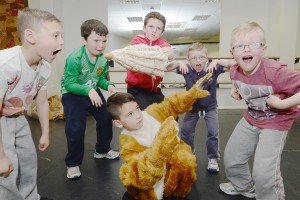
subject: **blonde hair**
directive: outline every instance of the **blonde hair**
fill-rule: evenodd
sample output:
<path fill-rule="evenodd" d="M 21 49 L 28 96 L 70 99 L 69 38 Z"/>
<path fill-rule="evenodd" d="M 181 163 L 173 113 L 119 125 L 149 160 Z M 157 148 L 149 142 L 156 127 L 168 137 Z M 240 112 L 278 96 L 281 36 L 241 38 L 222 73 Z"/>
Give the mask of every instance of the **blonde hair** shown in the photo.
<path fill-rule="evenodd" d="M 61 23 L 61 22 L 57 17 L 50 13 L 50 12 L 38 9 L 36 9 L 24 8 L 23 10 L 19 10 L 18 12 L 17 23 L 17 29 L 21 39 L 23 41 L 24 36 L 24 32 L 26 29 L 30 29 L 35 30 L 40 27 L 39 26 L 39 25 L 44 22 L 51 22 L 55 21 L 56 22 Z"/>
<path fill-rule="evenodd" d="M 261 32 L 262 36 L 262 41 L 260 41 L 264 44 L 266 44 L 265 33 L 262 27 L 257 23 L 253 21 L 248 21 L 250 22 L 246 22 L 238 26 L 232 31 L 231 38 L 231 46 L 233 45 L 234 41 L 238 36 L 251 32 L 257 31 Z"/>
<path fill-rule="evenodd" d="M 207 50 L 206 46 L 202 43 L 198 42 L 194 43 L 188 48 L 188 55 L 187 55 L 189 58 L 189 52 L 195 50 L 204 51 L 205 54 L 207 54 Z"/>

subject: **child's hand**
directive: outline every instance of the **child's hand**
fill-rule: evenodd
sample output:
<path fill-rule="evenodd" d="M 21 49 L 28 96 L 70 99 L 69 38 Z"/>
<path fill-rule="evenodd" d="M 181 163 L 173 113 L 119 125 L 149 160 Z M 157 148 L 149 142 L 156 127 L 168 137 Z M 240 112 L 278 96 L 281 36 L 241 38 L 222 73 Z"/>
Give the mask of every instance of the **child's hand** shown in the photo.
<path fill-rule="evenodd" d="M 108 93 L 109 95 L 113 94 L 117 92 L 117 90 L 113 85 L 109 85 L 108 88 Z"/>
<path fill-rule="evenodd" d="M 174 53 L 172 47 L 161 47 L 165 50 L 166 50 L 168 57 L 168 61 L 173 61 L 175 58 Z"/>
<path fill-rule="evenodd" d="M 213 73 L 217 68 L 218 60 L 214 59 L 216 60 L 212 60 L 212 61 L 208 66 L 206 69 L 206 72 Z"/>
<path fill-rule="evenodd" d="M 41 139 L 40 137 L 39 145 L 38 147 L 40 151 L 42 151 L 46 150 L 49 145 L 49 134 L 42 134 Z"/>
<path fill-rule="evenodd" d="M 236 100 L 241 100 L 242 98 L 240 95 L 240 94 L 236 88 L 234 87 L 232 87 L 231 90 L 231 94 L 232 98 L 234 98 Z"/>
<path fill-rule="evenodd" d="M 94 106 L 99 107 L 103 104 L 101 97 L 100 97 L 95 89 L 92 89 L 90 90 L 88 95 L 91 101 Z"/>
<path fill-rule="evenodd" d="M 14 170 L 12 162 L 5 156 L 1 158 L 0 159 L 0 176 L 8 177 L 10 173 Z"/>
<path fill-rule="evenodd" d="M 279 96 L 280 95 L 269 95 L 266 100 L 267 103 L 269 107 L 275 108 L 278 109 L 284 109 L 287 107 L 284 107 L 283 103 L 282 105 L 282 101 Z"/>
<path fill-rule="evenodd" d="M 179 71 L 183 74 L 185 74 L 189 72 L 189 70 L 185 62 L 180 61 L 179 64 L 178 69 L 179 67 Z"/>

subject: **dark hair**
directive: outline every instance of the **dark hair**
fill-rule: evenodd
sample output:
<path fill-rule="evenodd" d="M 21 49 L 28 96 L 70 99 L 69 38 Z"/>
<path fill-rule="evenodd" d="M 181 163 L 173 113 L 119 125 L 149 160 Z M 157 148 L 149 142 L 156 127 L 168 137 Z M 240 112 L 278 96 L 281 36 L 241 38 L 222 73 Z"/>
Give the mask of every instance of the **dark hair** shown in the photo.
<path fill-rule="evenodd" d="M 104 36 L 108 35 L 108 31 L 107 26 L 100 21 L 96 19 L 89 19 L 82 23 L 81 28 L 81 36 L 86 39 L 90 35 L 92 31 L 94 31 L 100 36 Z"/>
<path fill-rule="evenodd" d="M 134 96 L 129 93 L 119 92 L 116 93 L 108 97 L 107 102 L 107 107 L 108 111 L 111 115 L 113 120 L 118 119 L 119 119 L 120 113 L 120 108 L 121 108 L 123 104 L 130 102 L 136 102 L 136 100 Z"/>
<path fill-rule="evenodd" d="M 162 32 L 164 32 L 166 23 L 166 20 L 164 16 L 158 12 L 153 12 L 155 11 L 148 13 L 145 18 L 144 21 L 144 26 L 146 26 L 150 18 L 158 19 L 158 20 L 162 21 L 163 25 L 163 29 Z"/>

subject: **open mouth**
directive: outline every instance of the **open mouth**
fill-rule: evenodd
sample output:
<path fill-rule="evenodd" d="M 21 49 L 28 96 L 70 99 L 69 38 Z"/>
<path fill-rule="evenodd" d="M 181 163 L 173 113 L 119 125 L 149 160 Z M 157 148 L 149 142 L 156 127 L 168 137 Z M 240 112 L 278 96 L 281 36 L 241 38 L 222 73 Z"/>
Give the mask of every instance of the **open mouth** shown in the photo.
<path fill-rule="evenodd" d="M 247 62 L 251 62 L 253 58 L 252 56 L 245 56 L 241 59 L 243 59 L 243 61 Z"/>
<path fill-rule="evenodd" d="M 54 50 L 53 55 L 55 55 L 63 49 L 60 49 L 55 51 Z"/>

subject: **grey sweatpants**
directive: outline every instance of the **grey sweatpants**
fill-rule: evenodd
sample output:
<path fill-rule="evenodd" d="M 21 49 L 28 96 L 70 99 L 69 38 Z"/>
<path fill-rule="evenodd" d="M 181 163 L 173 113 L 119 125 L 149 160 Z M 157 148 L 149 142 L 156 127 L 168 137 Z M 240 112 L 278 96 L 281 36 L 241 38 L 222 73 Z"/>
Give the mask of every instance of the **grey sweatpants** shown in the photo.
<path fill-rule="evenodd" d="M 0 117 L 1 128 L 2 132 L 2 141 L 5 154 L 9 158 L 13 165 L 14 169 L 7 178 L 0 176 L 0 198 L 4 200 L 39 200 L 40 198 L 37 192 L 37 156 L 35 146 L 33 142 L 29 125 L 25 117 L 24 116 L 20 116 L 15 118 Z"/>
<path fill-rule="evenodd" d="M 211 159 L 212 158 L 219 159 L 220 157 L 219 146 L 219 128 L 218 113 L 217 108 L 206 111 L 205 110 L 204 119 L 206 124 L 207 132 L 206 144 L 207 150 L 207 158 Z M 182 124 L 181 131 L 181 139 L 189 145 L 191 146 L 192 150 L 193 152 L 194 150 L 194 145 L 195 129 L 198 121 L 200 117 L 198 113 L 202 111 L 198 111 L 193 110 L 186 113 Z"/>
<path fill-rule="evenodd" d="M 224 162 L 226 175 L 237 191 L 246 191 L 253 183 L 255 184 L 256 200 L 284 200 L 285 198 L 284 187 L 280 169 L 281 154 L 285 144 L 287 133 L 289 131 L 282 131 L 270 129 L 263 129 L 250 125 L 243 117 L 235 128 L 226 146 L 224 154 Z M 255 153 L 253 167 L 253 179 L 251 175 L 248 163 L 249 157 Z"/>

